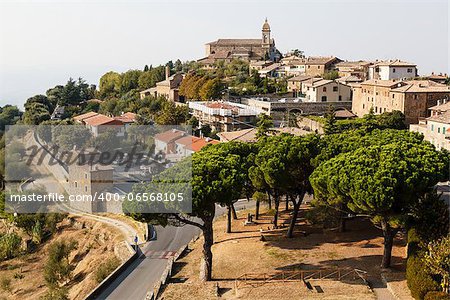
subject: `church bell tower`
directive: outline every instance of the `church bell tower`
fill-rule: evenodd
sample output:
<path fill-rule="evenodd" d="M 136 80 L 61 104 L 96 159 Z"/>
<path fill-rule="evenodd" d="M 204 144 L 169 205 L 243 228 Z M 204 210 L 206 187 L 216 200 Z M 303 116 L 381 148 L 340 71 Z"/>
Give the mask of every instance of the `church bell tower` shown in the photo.
<path fill-rule="evenodd" d="M 262 28 L 262 47 L 268 49 L 270 49 L 271 43 L 271 36 L 270 38 L 271 32 L 270 26 L 267 19 L 268 18 L 266 18 Z"/>

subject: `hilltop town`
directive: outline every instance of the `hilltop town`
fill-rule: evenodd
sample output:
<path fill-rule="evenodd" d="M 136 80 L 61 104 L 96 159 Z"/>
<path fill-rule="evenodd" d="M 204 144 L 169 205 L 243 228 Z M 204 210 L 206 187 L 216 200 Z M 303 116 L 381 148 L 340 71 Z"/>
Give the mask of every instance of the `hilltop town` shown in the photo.
<path fill-rule="evenodd" d="M 449 237 L 450 79 L 446 73 L 420 74 L 420 66 L 399 58 L 349 61 L 344 57 L 307 55 L 299 49 L 283 50 L 277 48 L 269 20 L 265 19 L 258 37 L 239 39 L 222 38 L 206 43 L 204 56 L 190 61 L 173 60 L 159 66 L 145 65 L 141 70 L 111 71 L 100 77 L 98 87 L 80 78 L 48 89 L 45 95 L 34 95 L 26 100 L 23 112 L 11 105 L 0 107 L 0 117 L 3 145 L 0 151 L 2 197 L 0 251 L 0 298 L 13 299 L 302 299 L 449 299 Z M 11 201 L 13 195 L 51 194 L 70 199 L 60 204 L 36 204 L 29 206 Z"/>

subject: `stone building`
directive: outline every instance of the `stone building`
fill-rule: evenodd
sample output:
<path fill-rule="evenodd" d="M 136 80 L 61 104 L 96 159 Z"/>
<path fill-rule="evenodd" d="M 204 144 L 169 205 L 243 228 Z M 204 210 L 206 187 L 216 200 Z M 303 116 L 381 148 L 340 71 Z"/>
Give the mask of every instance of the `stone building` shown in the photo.
<path fill-rule="evenodd" d="M 106 212 L 107 208 L 107 202 L 100 200 L 114 187 L 113 176 L 114 169 L 110 166 L 97 164 L 93 165 L 88 163 L 79 164 L 75 163 L 70 165 L 69 166 L 69 194 L 74 195 L 80 195 L 77 197 L 81 197 L 85 196 L 83 201 L 76 201 L 71 203 L 72 206 L 86 212 Z M 96 195 L 96 199 L 92 198 Z"/>
<path fill-rule="evenodd" d="M 344 61 L 336 64 L 336 68 L 338 72 L 340 77 L 344 77 L 353 76 L 359 78 L 364 81 L 368 79 L 369 71 L 369 67 L 370 67 L 372 63 L 367 61 Z"/>
<path fill-rule="evenodd" d="M 158 96 L 166 97 L 169 101 L 176 102 L 184 102 L 184 97 L 179 95 L 179 88 L 184 77 L 184 75 L 180 73 L 175 74 L 170 77 L 170 70 L 168 66 L 166 66 L 165 80 L 156 83 L 156 87 L 149 88 L 140 92 L 140 98 L 143 99 L 148 96 L 160 97 Z"/>
<path fill-rule="evenodd" d="M 331 57 L 310 57 L 306 58 L 304 62 L 305 66 L 305 75 L 316 76 L 322 76 L 322 75 L 335 69 L 336 64 L 342 61 L 338 58 L 333 56 Z"/>
<path fill-rule="evenodd" d="M 197 62 L 207 68 L 213 67 L 214 63 L 218 61 L 222 61 L 229 62 L 234 59 L 241 59 L 249 61 L 265 60 L 278 61 L 281 57 L 281 53 L 275 48 L 275 41 L 271 36 L 271 29 L 267 19 L 266 19 L 262 27 L 261 38 L 257 39 L 221 39 L 205 44 L 206 56 Z"/>
<path fill-rule="evenodd" d="M 447 99 L 450 95 L 450 86 L 439 84 L 432 81 L 426 80 L 398 81 L 394 80 L 369 80 L 353 86 L 353 97 L 352 110 L 357 116 L 361 117 L 368 113 L 372 107 L 375 114 L 397 110 L 405 114 L 407 124 L 413 124 L 418 122 L 419 118 L 425 118 L 429 116 L 428 109 L 438 104 L 438 100 Z"/>
<path fill-rule="evenodd" d="M 450 150 L 450 102 L 447 102 L 447 99 L 442 101 L 438 101 L 438 105 L 434 106 L 429 109 L 431 116 L 425 119 L 420 119 L 418 124 L 414 124 L 410 125 L 410 131 L 422 133 L 424 135 L 424 139 L 428 141 L 434 145 L 438 149 L 445 149 Z"/>

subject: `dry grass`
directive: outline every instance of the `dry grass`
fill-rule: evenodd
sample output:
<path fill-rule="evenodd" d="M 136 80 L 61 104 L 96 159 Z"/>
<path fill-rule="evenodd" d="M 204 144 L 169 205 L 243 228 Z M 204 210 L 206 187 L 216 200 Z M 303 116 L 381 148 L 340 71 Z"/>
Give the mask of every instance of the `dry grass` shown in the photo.
<path fill-rule="evenodd" d="M 367 271 L 369 279 L 380 274 L 381 270 L 379 266 L 383 250 L 381 233 L 368 220 L 356 220 L 348 223 L 348 232 L 342 233 L 327 231 L 308 225 L 300 218 L 294 239 L 285 239 L 286 227 L 264 235 L 265 241 L 260 240 L 260 229 L 266 230 L 270 225 L 271 216 L 264 216 L 253 226 L 243 226 L 247 211 L 239 212 L 239 220 L 233 222 L 233 233 L 225 234 L 226 220 L 223 216 L 214 223 L 215 241 L 213 248 L 213 275 L 214 281 L 206 283 L 199 282 L 202 238 L 189 247 L 193 250 L 176 263 L 172 282 L 166 287 L 160 299 L 216 299 L 214 292 L 215 283 L 219 285 L 222 298 L 227 299 L 299 299 L 300 294 L 302 299 L 374 299 L 373 293 L 359 281 L 346 283 L 330 280 L 311 281 L 312 285 L 319 285 L 325 293 L 309 292 L 301 282 L 283 283 L 269 283 L 256 287 L 240 283 L 237 295 L 235 289 L 235 279 L 245 273 L 261 273 L 285 270 L 324 269 L 337 268 L 355 268 Z M 404 243 L 400 236 L 393 250 L 393 267 L 400 271 L 404 269 Z M 289 214 L 281 214 L 281 222 L 288 223 Z M 303 207 L 302 215 L 307 208 Z M 305 236 L 299 232 L 307 232 Z"/>
<path fill-rule="evenodd" d="M 54 241 L 74 239 L 78 242 L 78 246 L 76 250 L 72 252 L 70 259 L 76 266 L 73 275 L 73 279 L 67 284 L 70 299 L 82 299 L 98 284 L 95 280 L 95 271 L 104 261 L 116 255 L 122 260 L 129 256 L 130 254 L 122 243 L 122 235 L 117 231 L 100 223 L 77 217 L 75 222 L 79 225 L 84 222 L 86 227 L 82 229 L 80 226 L 72 226 L 67 219 L 62 222 L 59 227 L 58 233 L 49 241 L 40 246 L 37 251 L 29 255 L 0 263 L 0 277 L 11 279 L 12 294 L 0 289 L 0 299 L 37 299 L 47 291 L 43 274 L 43 269 L 46 262 L 49 245 Z M 19 273 L 25 276 L 21 279 L 14 279 L 15 273 Z"/>

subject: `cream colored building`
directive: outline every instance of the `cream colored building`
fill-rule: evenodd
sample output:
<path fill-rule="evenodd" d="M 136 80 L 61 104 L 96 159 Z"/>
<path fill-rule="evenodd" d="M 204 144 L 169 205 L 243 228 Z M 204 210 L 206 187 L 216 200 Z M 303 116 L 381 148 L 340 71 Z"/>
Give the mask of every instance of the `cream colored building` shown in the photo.
<path fill-rule="evenodd" d="M 350 77 L 350 76 L 359 78 L 362 80 L 368 80 L 369 68 L 372 63 L 367 61 L 342 61 L 344 62 L 340 62 L 335 65 L 340 77 Z"/>
<path fill-rule="evenodd" d="M 312 78 L 311 76 L 305 75 L 298 75 L 300 76 L 295 76 L 287 80 L 287 85 L 288 91 L 293 93 L 294 97 L 297 97 L 304 94 L 302 88 L 302 83 L 308 80 L 311 80 Z"/>
<path fill-rule="evenodd" d="M 352 91 L 350 86 L 341 83 L 333 80 L 327 80 L 319 78 L 313 78 L 313 79 L 302 82 L 302 91 L 305 95 L 305 101 L 310 102 L 330 102 L 351 101 L 352 97 Z"/>
<path fill-rule="evenodd" d="M 153 96 L 157 97 L 161 96 L 165 97 L 169 100 L 175 102 L 184 102 L 184 97 L 179 96 L 179 88 L 184 77 L 184 75 L 179 73 L 169 76 L 170 72 L 166 67 L 166 80 L 156 83 L 156 87 L 150 88 L 140 92 L 140 98 L 143 99 L 148 96 Z"/>
<path fill-rule="evenodd" d="M 403 79 L 409 79 L 417 77 L 418 73 L 416 64 L 406 62 L 399 60 L 390 60 L 388 61 L 379 61 L 374 63 L 373 65 L 369 66 L 369 75 L 368 79 L 386 80 Z"/>
<path fill-rule="evenodd" d="M 407 124 L 411 124 L 418 123 L 419 118 L 425 118 L 429 116 L 428 109 L 437 104 L 438 100 L 442 100 L 450 96 L 450 86 L 440 84 L 427 80 L 396 81 L 394 80 L 369 80 L 357 85 L 353 85 L 353 97 L 352 110 L 357 116 L 361 117 L 368 113 L 372 107 L 375 114 L 397 110 L 405 114 L 405 120 Z"/>
<path fill-rule="evenodd" d="M 424 139 L 430 142 L 438 149 L 445 149 L 450 150 L 450 102 L 445 101 L 439 101 L 439 104 L 430 108 L 431 116 L 425 119 L 419 120 L 419 124 L 410 125 L 410 131 L 422 133 L 424 135 Z"/>

